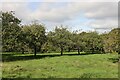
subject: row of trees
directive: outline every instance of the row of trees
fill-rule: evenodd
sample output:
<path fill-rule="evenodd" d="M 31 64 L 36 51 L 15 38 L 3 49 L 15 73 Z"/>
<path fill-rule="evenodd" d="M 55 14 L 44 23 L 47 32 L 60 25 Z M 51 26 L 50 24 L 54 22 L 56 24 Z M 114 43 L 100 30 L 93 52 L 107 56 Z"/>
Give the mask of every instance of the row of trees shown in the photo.
<path fill-rule="evenodd" d="M 72 32 L 71 32 L 66 28 L 62 26 L 58 27 L 55 28 L 54 31 L 49 31 L 51 32 L 46 33 L 45 29 L 45 25 L 37 23 L 34 22 L 34 23 L 27 25 L 20 25 L 21 21 L 21 20 L 16 17 L 15 17 L 13 12 L 2 12 L 1 18 L 2 22 L 2 51 L 6 51 L 10 52 L 15 51 L 21 51 L 24 55 L 24 52 L 29 51 L 35 52 L 34 53 L 35 57 L 36 55 L 36 53 L 39 52 L 45 52 L 60 51 L 62 56 L 64 50 L 69 52 L 72 50 L 77 50 L 79 55 L 81 51 L 94 53 L 99 52 L 99 53 L 114 52 L 120 52 L 119 49 L 119 42 L 120 38 L 119 34 L 120 28 L 117 28 L 110 31 L 109 33 L 99 34 L 96 32 L 80 32 L 80 33 L 76 31 Z"/>

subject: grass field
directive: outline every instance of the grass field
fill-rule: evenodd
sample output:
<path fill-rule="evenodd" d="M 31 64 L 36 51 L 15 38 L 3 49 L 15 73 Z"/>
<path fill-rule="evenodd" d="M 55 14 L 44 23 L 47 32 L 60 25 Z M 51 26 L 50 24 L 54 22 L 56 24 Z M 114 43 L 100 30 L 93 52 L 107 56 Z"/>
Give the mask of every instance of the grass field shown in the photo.
<path fill-rule="evenodd" d="M 87 55 L 85 54 L 77 55 L 77 52 L 72 52 L 70 53 L 65 53 L 65 55 L 61 56 L 60 57 L 60 53 L 53 53 L 39 54 L 38 53 L 36 58 L 32 55 L 34 54 L 29 54 L 11 53 L 3 53 L 2 58 L 3 56 L 2 73 L 3 71 L 2 77 L 5 78 L 118 78 L 118 61 L 117 63 L 118 55 L 116 54 L 91 54 Z"/>

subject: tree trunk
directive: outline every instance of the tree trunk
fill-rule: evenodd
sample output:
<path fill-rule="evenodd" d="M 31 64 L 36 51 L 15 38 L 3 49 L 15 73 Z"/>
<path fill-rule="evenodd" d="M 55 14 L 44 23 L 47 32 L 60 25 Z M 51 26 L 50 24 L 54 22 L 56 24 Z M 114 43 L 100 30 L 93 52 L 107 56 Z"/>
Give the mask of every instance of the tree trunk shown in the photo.
<path fill-rule="evenodd" d="M 61 47 L 61 55 L 63 55 L 63 47 Z"/>
<path fill-rule="evenodd" d="M 102 53 L 106 54 L 105 53 L 105 51 L 103 47 L 102 49 Z"/>
<path fill-rule="evenodd" d="M 92 54 L 94 54 L 94 45 L 92 43 Z"/>
<path fill-rule="evenodd" d="M 41 53 L 42 52 L 41 47 L 40 45 L 39 48 L 37 51 Z"/>
<path fill-rule="evenodd" d="M 78 54 L 80 54 L 80 48 L 78 48 Z"/>
<path fill-rule="evenodd" d="M 22 48 L 22 54 L 24 54 L 24 48 Z"/>
<path fill-rule="evenodd" d="M 72 49 L 68 48 L 68 52 L 70 52 L 70 50 Z"/>
<path fill-rule="evenodd" d="M 34 48 L 34 56 L 36 56 L 37 50 L 35 45 Z"/>
<path fill-rule="evenodd" d="M 92 48 L 92 54 L 94 54 L 94 48 Z"/>

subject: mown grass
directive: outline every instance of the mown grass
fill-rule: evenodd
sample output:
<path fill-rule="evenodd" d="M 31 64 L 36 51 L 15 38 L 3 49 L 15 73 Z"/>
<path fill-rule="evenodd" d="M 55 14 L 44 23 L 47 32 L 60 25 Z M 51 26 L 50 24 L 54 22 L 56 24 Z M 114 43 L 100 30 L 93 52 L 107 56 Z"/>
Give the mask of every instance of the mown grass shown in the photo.
<path fill-rule="evenodd" d="M 72 52 L 70 53 L 65 53 L 65 55 L 61 56 L 60 57 L 60 53 L 53 53 L 41 54 L 37 54 L 37 55 L 36 59 L 33 55 L 34 54 L 29 54 L 11 53 L 3 53 L 3 58 L 2 73 L 3 71 L 2 77 L 5 78 L 118 78 L 118 55 L 116 54 L 99 54 L 81 55 L 77 55 L 77 53 L 76 52 Z"/>

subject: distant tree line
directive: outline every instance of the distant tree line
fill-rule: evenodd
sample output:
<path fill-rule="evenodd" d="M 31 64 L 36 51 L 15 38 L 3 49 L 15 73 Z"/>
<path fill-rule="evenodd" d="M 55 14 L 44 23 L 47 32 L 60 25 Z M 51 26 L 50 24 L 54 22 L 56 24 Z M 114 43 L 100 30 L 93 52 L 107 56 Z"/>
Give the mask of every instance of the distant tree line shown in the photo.
<path fill-rule="evenodd" d="M 21 21 L 21 20 L 16 17 L 15 17 L 13 12 L 2 12 L 1 18 L 2 22 L 2 33 L 1 31 L 2 37 L 2 51 L 5 52 L 17 52 L 15 51 L 22 52 L 23 55 L 25 51 L 26 52 L 33 52 L 36 57 L 36 55 L 37 52 L 42 52 L 40 53 L 49 52 L 61 52 L 61 56 L 65 50 L 66 51 L 68 52 L 77 50 L 79 55 L 81 51 L 82 52 L 97 53 L 109 53 L 116 52 L 120 53 L 120 46 L 119 48 L 120 42 L 120 35 L 119 37 L 120 28 L 116 28 L 112 30 L 108 33 L 99 34 L 96 32 L 80 32 L 74 31 L 72 32 L 70 31 L 66 28 L 62 26 L 57 27 L 52 31 L 50 31 L 47 33 L 46 34 L 45 25 L 34 22 L 34 23 L 26 25 L 20 25 Z"/>

